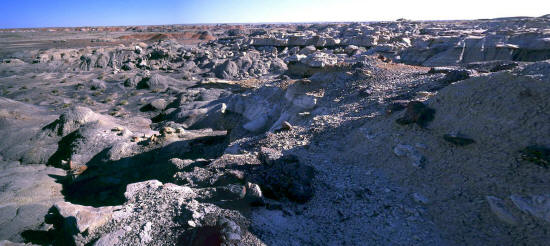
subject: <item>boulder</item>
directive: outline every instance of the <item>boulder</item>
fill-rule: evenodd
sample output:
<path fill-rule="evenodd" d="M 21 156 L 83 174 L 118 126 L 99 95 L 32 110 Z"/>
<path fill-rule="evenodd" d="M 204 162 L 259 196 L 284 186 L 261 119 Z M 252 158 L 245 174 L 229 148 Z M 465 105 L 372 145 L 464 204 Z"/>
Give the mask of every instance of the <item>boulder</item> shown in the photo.
<path fill-rule="evenodd" d="M 230 60 L 228 60 L 223 63 L 219 65 L 215 68 L 215 73 L 218 78 L 227 79 L 232 79 L 238 75 L 239 68 L 235 62 Z"/>

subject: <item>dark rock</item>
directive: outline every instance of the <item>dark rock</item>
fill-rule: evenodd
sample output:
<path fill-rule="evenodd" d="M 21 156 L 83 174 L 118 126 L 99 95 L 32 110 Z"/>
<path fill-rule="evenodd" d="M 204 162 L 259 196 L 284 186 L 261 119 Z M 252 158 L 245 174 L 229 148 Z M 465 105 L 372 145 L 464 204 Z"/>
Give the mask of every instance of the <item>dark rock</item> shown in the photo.
<path fill-rule="evenodd" d="M 281 130 L 286 131 L 290 130 L 292 129 L 292 125 L 288 122 L 287 121 L 283 121 L 281 125 Z"/>
<path fill-rule="evenodd" d="M 155 74 L 150 77 L 146 78 L 143 78 L 137 85 L 137 89 L 144 89 L 159 90 L 163 90 L 167 88 L 167 78 L 164 76 L 157 74 Z"/>
<path fill-rule="evenodd" d="M 496 72 L 504 70 L 509 70 L 514 68 L 518 66 L 518 63 L 512 62 L 513 63 L 499 64 L 490 69 L 490 72 Z"/>
<path fill-rule="evenodd" d="M 274 165 L 264 170 L 261 175 L 260 185 L 265 196 L 278 200 L 285 197 L 292 201 L 300 203 L 304 203 L 310 200 L 314 196 L 314 191 L 312 182 L 314 177 L 314 169 L 311 167 L 301 163 L 296 156 L 291 155 L 289 156 L 284 156 L 275 161 Z"/>
<path fill-rule="evenodd" d="M 188 230 L 182 235 L 179 238 L 177 245 L 184 246 L 217 246 L 222 245 L 223 241 L 223 236 L 221 231 L 219 227 L 215 226 L 205 226 L 201 227 L 195 228 Z"/>
<path fill-rule="evenodd" d="M 432 74 L 443 73 L 447 74 L 451 72 L 452 70 L 453 72 L 453 68 L 447 67 L 432 67 L 428 72 L 428 74 Z"/>
<path fill-rule="evenodd" d="M 424 127 L 430 122 L 434 119 L 435 110 L 427 106 L 423 103 L 418 101 L 412 101 L 408 103 L 404 116 L 396 120 L 396 123 L 403 125 L 414 123 L 418 124 L 419 126 Z"/>
<path fill-rule="evenodd" d="M 165 109 L 167 105 L 167 104 L 166 100 L 162 99 L 155 99 L 148 104 L 144 106 L 139 110 L 144 111 L 160 111 Z"/>
<path fill-rule="evenodd" d="M 442 80 L 443 83 L 447 83 L 447 84 L 462 80 L 468 79 L 470 77 L 470 73 L 466 70 L 453 70 L 446 74 L 444 78 Z"/>
<path fill-rule="evenodd" d="M 392 101 L 386 108 L 386 113 L 389 114 L 399 111 L 400 111 L 406 108 L 409 101 L 407 100 L 394 100 L 396 101 Z"/>
<path fill-rule="evenodd" d="M 122 70 L 127 71 L 135 69 L 135 67 L 136 67 L 134 63 L 130 62 L 126 62 L 128 63 L 124 63 L 121 68 Z"/>
<path fill-rule="evenodd" d="M 520 155 L 522 159 L 529 161 L 541 166 L 546 167 L 546 168 L 550 166 L 550 148 L 545 147 L 543 146 L 533 145 L 527 147 L 522 150 L 520 150 Z"/>
<path fill-rule="evenodd" d="M 230 184 L 225 186 L 219 187 L 216 189 L 217 193 L 217 198 L 223 200 L 239 200 L 244 198 L 246 194 L 246 189 L 244 186 L 240 185 L 232 184 Z"/>
<path fill-rule="evenodd" d="M 163 59 L 168 57 L 169 56 L 169 52 L 166 50 L 159 48 L 155 48 L 149 55 L 150 59 L 152 60 Z"/>
<path fill-rule="evenodd" d="M 450 133 L 452 134 L 447 134 L 443 135 L 444 140 L 445 140 L 458 146 L 463 146 L 471 144 L 476 142 L 472 139 L 467 137 L 466 136 L 459 133 Z"/>
<path fill-rule="evenodd" d="M 188 230 L 183 234 L 179 238 L 177 245 L 182 246 L 209 246 L 232 245 L 240 245 L 242 238 L 242 231 L 239 225 L 233 221 L 222 217 L 217 221 L 215 225 L 208 225 L 195 228 Z"/>

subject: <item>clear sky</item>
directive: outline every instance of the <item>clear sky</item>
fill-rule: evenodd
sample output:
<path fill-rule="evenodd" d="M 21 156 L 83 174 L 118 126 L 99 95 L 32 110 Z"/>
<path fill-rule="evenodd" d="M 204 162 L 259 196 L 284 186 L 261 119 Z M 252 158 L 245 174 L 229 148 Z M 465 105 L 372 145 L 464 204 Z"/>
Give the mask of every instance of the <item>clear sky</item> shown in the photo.
<path fill-rule="evenodd" d="M 455 0 L 451 1 L 439 0 L 304 0 L 161 0 L 154 1 L 136 0 L 129 1 L 107 0 L 0 0 L 0 28 L 37 27 L 103 26 L 205 23 L 312 22 L 365 21 L 394 20 L 400 18 L 420 20 L 470 19 L 515 16 L 538 16 L 550 14 L 550 0 L 502 0 L 498 1 L 472 0 Z"/>

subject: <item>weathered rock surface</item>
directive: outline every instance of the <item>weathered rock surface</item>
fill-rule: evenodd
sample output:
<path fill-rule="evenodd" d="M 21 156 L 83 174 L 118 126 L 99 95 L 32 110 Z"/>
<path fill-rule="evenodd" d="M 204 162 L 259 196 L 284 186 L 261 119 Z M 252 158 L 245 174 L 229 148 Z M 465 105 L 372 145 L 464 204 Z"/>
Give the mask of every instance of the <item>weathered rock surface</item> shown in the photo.
<path fill-rule="evenodd" d="M 219 25 L 178 25 L 131 27 L 106 27 L 35 30 L 0 30 L 0 184 L 0 240 L 0 244 L 23 243 L 46 245 L 350 245 L 363 241 L 375 245 L 454 245 L 485 244 L 544 245 L 547 240 L 549 171 L 549 115 L 550 41 L 547 16 L 461 21 L 412 21 L 402 19 L 390 22 L 348 23 Z"/>

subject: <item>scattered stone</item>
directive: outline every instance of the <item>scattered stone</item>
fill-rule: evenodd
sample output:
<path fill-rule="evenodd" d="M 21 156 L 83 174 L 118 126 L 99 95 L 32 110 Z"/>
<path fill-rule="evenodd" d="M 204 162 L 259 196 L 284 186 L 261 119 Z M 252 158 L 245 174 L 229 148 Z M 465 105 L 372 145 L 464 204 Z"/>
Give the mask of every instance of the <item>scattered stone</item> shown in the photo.
<path fill-rule="evenodd" d="M 446 141 L 458 146 L 465 146 L 476 142 L 472 139 L 462 134 L 458 133 L 451 133 L 449 134 L 444 134 L 443 137 Z"/>
<path fill-rule="evenodd" d="M 253 205 L 259 205 L 263 204 L 263 195 L 260 186 L 257 184 L 247 182 L 246 187 L 246 197 L 249 202 Z"/>

